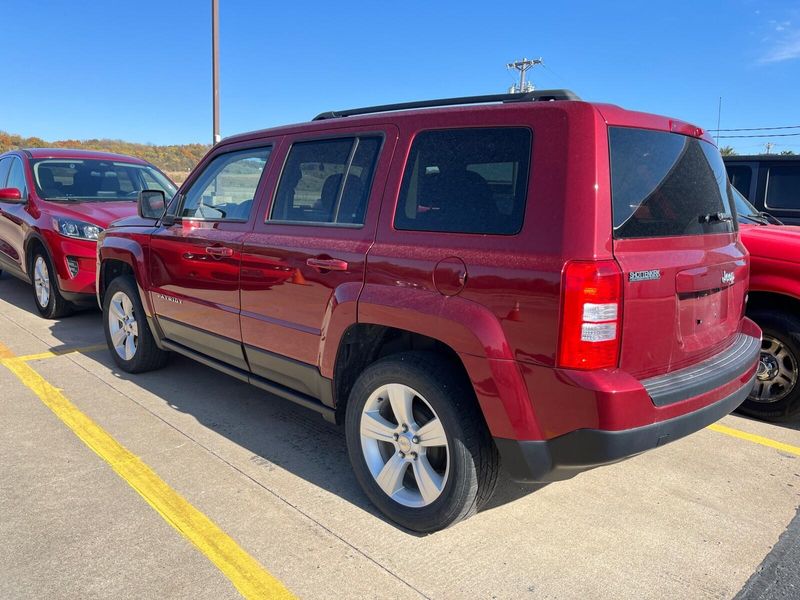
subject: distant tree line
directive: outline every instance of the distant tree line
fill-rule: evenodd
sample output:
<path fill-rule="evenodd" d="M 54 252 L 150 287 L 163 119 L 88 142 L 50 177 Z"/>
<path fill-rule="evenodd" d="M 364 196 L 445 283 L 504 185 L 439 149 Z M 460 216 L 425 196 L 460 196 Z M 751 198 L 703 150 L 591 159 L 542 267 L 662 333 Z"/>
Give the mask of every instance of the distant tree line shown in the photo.
<path fill-rule="evenodd" d="M 133 156 L 150 162 L 166 172 L 186 172 L 193 168 L 211 147 L 205 144 L 163 145 L 142 144 L 110 139 L 68 140 L 49 142 L 36 137 L 25 137 L 0 131 L 0 153 L 11 149 L 41 147 L 72 148 L 110 152 Z"/>
<path fill-rule="evenodd" d="M 724 146 L 720 148 L 720 153 L 724 156 L 734 156 L 739 154 L 732 146 Z M 791 150 L 785 150 L 778 153 L 781 155 L 795 155 L 795 152 Z M 764 152 L 760 154 L 765 154 Z"/>

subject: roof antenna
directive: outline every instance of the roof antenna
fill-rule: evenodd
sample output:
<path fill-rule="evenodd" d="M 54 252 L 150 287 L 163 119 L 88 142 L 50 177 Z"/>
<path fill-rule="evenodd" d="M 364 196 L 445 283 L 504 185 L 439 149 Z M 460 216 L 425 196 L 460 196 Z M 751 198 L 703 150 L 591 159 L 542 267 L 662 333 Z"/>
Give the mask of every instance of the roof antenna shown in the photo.
<path fill-rule="evenodd" d="M 508 90 L 509 93 L 525 93 L 534 91 L 535 87 L 533 83 L 529 81 L 526 81 L 526 72 L 530 69 L 537 65 L 543 64 L 543 60 L 541 57 L 537 59 L 529 59 L 525 58 L 507 64 L 507 69 L 514 69 L 519 71 L 520 77 L 518 84 L 513 84 Z"/>

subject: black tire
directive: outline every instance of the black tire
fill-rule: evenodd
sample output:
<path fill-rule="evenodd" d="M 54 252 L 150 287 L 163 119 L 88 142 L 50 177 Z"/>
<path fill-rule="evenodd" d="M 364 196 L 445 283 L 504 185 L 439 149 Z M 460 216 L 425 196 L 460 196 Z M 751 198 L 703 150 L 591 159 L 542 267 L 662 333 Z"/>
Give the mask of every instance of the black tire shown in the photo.
<path fill-rule="evenodd" d="M 47 319 L 57 319 L 70 315 L 74 309 L 73 305 L 62 297 L 57 282 L 57 274 L 47 253 L 43 248 L 39 247 L 33 251 L 30 266 L 30 278 L 33 285 L 33 293 L 34 305 L 41 316 Z M 47 302 L 43 305 L 41 300 L 37 291 L 36 276 L 36 266 L 40 259 L 47 274 L 47 287 L 49 291 L 47 298 Z"/>
<path fill-rule="evenodd" d="M 359 376 L 350 394 L 346 412 L 345 426 L 349 457 L 357 479 L 367 496 L 388 518 L 408 529 L 424 533 L 446 528 L 472 515 L 490 499 L 496 487 L 500 461 L 497 450 L 490 436 L 469 381 L 448 361 L 439 355 L 425 352 L 408 352 L 387 357 L 372 364 Z M 361 415 L 368 400 L 374 391 L 391 384 L 400 384 L 413 389 L 438 416 L 445 433 L 449 455 L 449 466 L 440 495 L 427 506 L 409 507 L 394 500 L 379 486 L 368 465 L 362 450 Z"/>
<path fill-rule="evenodd" d="M 169 358 L 169 352 L 160 349 L 157 345 L 148 324 L 135 280 L 129 275 L 122 275 L 112 280 L 105 292 L 103 307 L 103 318 L 105 337 L 112 356 L 118 366 L 123 370 L 130 373 L 138 373 L 155 370 L 164 366 Z M 123 357 L 116 349 L 112 340 L 111 323 L 112 316 L 111 307 L 112 300 L 119 293 L 124 294 L 133 304 L 133 317 L 137 326 L 138 335 L 136 337 L 135 350 L 130 358 Z"/>
<path fill-rule="evenodd" d="M 791 370 L 792 362 L 795 370 L 795 380 L 793 385 L 784 385 L 788 389 L 783 397 L 773 402 L 756 401 L 760 387 L 764 382 L 757 376 L 755 389 L 739 408 L 737 412 L 756 418 L 773 422 L 789 421 L 800 416 L 800 377 L 796 370 L 800 363 L 800 317 L 792 313 L 775 310 L 757 309 L 747 313 L 763 330 L 764 340 L 763 348 L 769 348 L 772 340 L 779 342 L 785 350 L 782 361 L 786 366 L 787 370 Z M 759 368 L 760 372 L 768 371 L 762 353 L 762 362 Z"/>

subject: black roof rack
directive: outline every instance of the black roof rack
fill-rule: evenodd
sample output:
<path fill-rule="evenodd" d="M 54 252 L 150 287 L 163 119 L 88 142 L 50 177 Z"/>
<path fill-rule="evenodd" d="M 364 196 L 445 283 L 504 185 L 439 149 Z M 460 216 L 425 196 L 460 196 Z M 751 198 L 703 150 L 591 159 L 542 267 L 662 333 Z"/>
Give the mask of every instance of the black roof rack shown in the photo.
<path fill-rule="evenodd" d="M 391 104 L 319 113 L 313 120 L 320 120 L 375 113 L 411 109 L 500 102 L 504 103 L 542 101 L 571 100 L 581 100 L 574 92 L 564 89 L 554 89 L 552 90 L 535 90 L 531 92 L 519 93 L 511 93 L 438 99 Z"/>

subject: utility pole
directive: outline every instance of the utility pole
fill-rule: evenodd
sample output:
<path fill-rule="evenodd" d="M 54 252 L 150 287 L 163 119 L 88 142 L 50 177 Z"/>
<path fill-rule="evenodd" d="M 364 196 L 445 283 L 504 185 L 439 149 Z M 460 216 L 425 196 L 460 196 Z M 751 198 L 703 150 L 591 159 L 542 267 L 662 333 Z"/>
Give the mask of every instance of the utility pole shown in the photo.
<path fill-rule="evenodd" d="M 765 145 L 766 150 L 766 154 L 771 154 L 771 150 L 774 144 L 771 142 L 767 142 Z"/>
<path fill-rule="evenodd" d="M 212 75 L 213 117 L 213 134 L 212 143 L 215 144 L 220 141 L 219 112 L 219 47 L 218 8 L 218 0 L 212 0 Z"/>
<path fill-rule="evenodd" d="M 520 75 L 519 83 L 512 85 L 509 89 L 509 93 L 524 93 L 533 91 L 535 87 L 532 82 L 526 81 L 526 72 L 535 66 L 543 63 L 542 58 L 532 59 L 523 58 L 523 59 L 512 62 L 507 64 L 507 68 L 519 71 Z"/>

